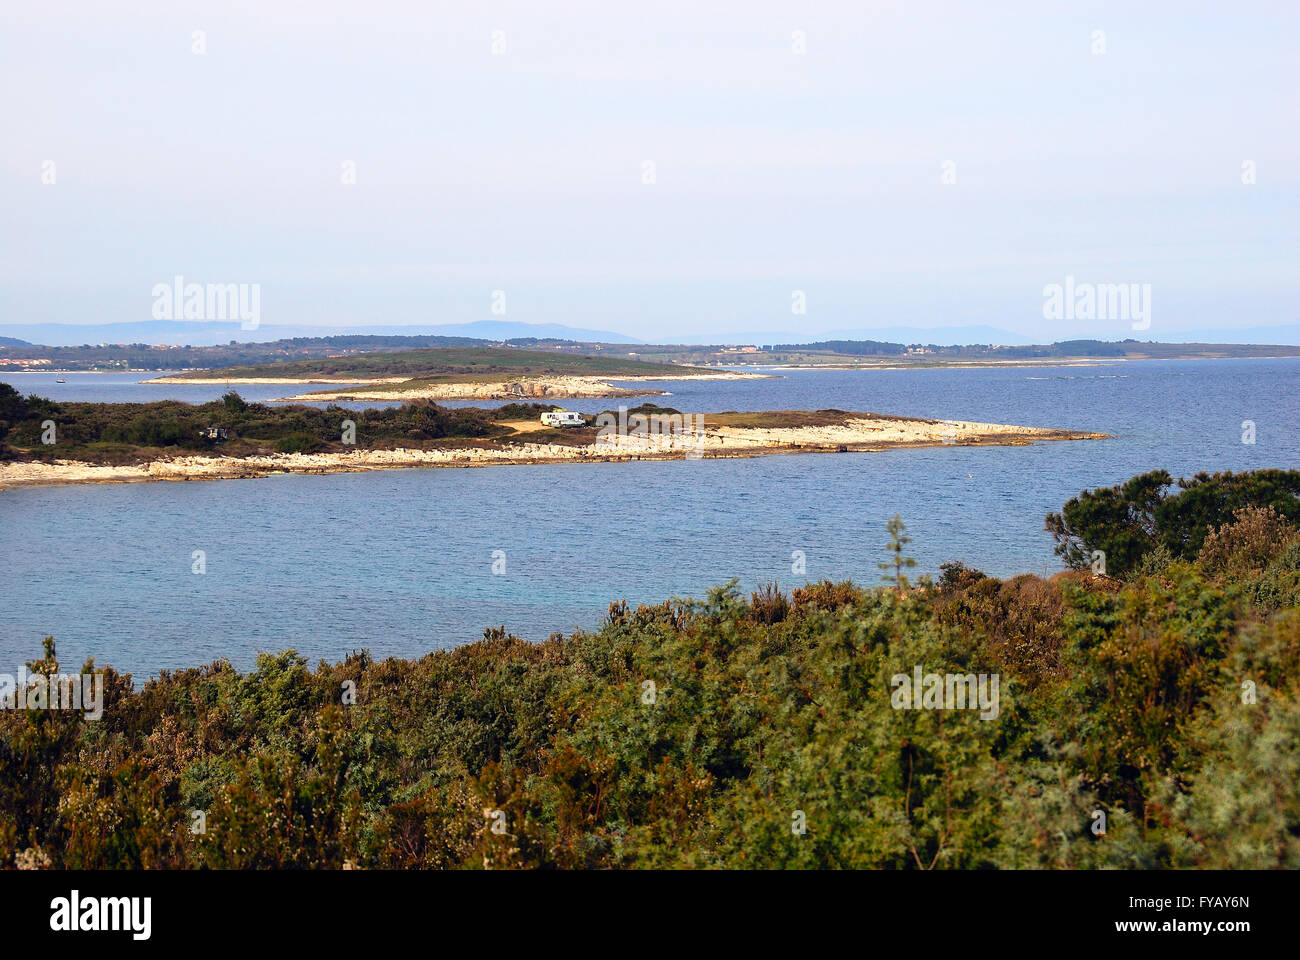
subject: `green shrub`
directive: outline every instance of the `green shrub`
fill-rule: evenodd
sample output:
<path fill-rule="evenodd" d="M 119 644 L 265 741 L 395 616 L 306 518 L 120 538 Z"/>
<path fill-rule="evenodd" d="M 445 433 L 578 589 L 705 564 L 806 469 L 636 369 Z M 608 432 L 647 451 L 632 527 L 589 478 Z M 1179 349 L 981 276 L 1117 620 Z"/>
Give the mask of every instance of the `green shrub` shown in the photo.
<path fill-rule="evenodd" d="M 311 453 L 323 446 L 318 438 L 302 432 L 295 432 L 282 437 L 276 441 L 276 449 L 282 453 Z"/>
<path fill-rule="evenodd" d="M 1205 539 L 1197 559 L 1203 570 L 1212 576 L 1239 579 L 1258 574 L 1297 537 L 1297 529 L 1270 505 L 1265 507 L 1246 507 L 1235 511 L 1232 522 L 1212 530 Z"/>

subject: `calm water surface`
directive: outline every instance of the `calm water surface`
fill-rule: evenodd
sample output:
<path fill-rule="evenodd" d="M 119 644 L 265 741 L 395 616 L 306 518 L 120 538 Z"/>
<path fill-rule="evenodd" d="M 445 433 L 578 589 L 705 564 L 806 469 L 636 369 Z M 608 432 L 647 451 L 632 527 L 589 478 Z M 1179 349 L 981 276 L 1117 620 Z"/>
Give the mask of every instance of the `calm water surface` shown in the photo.
<path fill-rule="evenodd" d="M 653 603 L 739 577 L 746 590 L 773 579 L 787 589 L 813 578 L 876 580 L 889 516 L 903 514 L 920 574 L 954 558 L 996 575 L 1059 570 L 1042 518 L 1084 487 L 1113 484 L 1159 466 L 1178 476 L 1211 469 L 1300 468 L 1300 360 L 1127 362 L 1093 367 L 980 370 L 792 371 L 777 381 L 667 383 L 668 404 L 685 411 L 837 408 L 1103 431 L 1111 440 L 1005 448 L 948 448 L 727 460 L 412 470 L 219 482 L 50 487 L 0 492 L 0 577 L 7 601 L 0 613 L 0 670 L 9 671 L 40 654 L 40 638 L 53 633 L 65 665 L 92 657 L 138 676 L 224 658 L 245 669 L 259 651 L 294 648 L 314 661 L 366 647 L 375 655 L 409 657 L 476 639 L 488 625 L 502 625 L 528 640 L 599 623 L 611 600 Z M 5 376 L 19 390 L 67 400 L 212 399 L 225 386 L 142 386 L 139 374 L 69 374 L 61 386 L 48 374 Z M 238 386 L 248 399 L 271 399 L 287 388 Z M 806 553 L 807 575 L 790 573 L 794 550 Z M 608 408 L 610 400 L 567 402 L 587 412 Z M 206 553 L 206 575 L 190 572 L 195 549 Z M 1256 424 L 1256 444 L 1241 443 L 1245 419 Z M 492 574 L 493 552 L 505 551 L 505 575 Z"/>

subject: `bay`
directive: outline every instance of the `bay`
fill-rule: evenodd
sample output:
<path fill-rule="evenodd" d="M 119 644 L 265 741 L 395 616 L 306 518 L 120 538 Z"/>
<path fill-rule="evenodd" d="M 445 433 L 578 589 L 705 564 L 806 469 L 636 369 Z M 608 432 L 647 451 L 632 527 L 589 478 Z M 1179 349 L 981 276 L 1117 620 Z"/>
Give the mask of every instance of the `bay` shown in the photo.
<path fill-rule="evenodd" d="M 1018 447 L 958 447 L 745 459 L 412 470 L 232 481 L 47 487 L 0 491 L 0 578 L 7 600 L 0 612 L 0 671 L 40 656 L 41 637 L 54 635 L 65 667 L 89 657 L 144 678 L 158 671 L 228 659 L 242 670 L 259 652 L 294 648 L 314 662 L 366 647 L 377 657 L 410 657 L 474 640 L 497 624 L 528 640 L 599 625 L 611 600 L 656 604 L 674 595 L 698 596 L 735 576 L 746 591 L 773 580 L 785 589 L 823 578 L 876 582 L 888 518 L 899 512 L 907 524 L 919 575 L 954 559 L 998 576 L 1059 571 L 1042 518 L 1078 492 L 1163 466 L 1176 476 L 1205 471 L 1300 467 L 1300 360 L 1130 361 L 1097 366 L 945 370 L 789 371 L 770 381 L 669 381 L 662 403 L 687 411 L 831 408 L 1102 431 L 1112 439 Z M 141 374 L 73 374 L 61 385 L 49 374 L 5 375 L 17 389 L 59 399 L 134 401 L 175 398 L 197 403 L 224 393 L 225 385 L 165 386 L 140 384 Z M 235 386 L 248 399 L 269 399 L 294 388 Z M 617 405 L 615 400 L 585 400 L 564 405 L 590 413 Z M 206 573 L 192 573 L 194 551 L 203 551 Z M 805 556 L 806 574 L 791 572 L 796 550 Z M 1255 423 L 1255 444 L 1242 443 L 1246 420 Z"/>

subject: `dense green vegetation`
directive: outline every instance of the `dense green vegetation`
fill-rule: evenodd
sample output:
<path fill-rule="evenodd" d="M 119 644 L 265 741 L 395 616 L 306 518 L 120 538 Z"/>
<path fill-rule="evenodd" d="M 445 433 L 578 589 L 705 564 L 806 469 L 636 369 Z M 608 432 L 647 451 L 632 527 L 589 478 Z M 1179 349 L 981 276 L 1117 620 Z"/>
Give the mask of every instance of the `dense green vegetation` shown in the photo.
<path fill-rule="evenodd" d="M 726 584 L 699 601 L 675 599 L 650 608 L 613 604 L 601 629 L 528 644 L 494 628 L 478 643 L 412 660 L 373 661 L 365 652 L 313 669 L 292 651 L 265 655 L 244 675 L 224 663 L 163 674 L 140 687 L 109 669 L 103 719 L 45 710 L 0 711 L 0 864 L 62 867 L 690 867 L 1071 868 L 1300 867 L 1300 533 L 1276 508 L 1256 504 L 1210 518 L 1210 531 L 1191 559 L 1147 557 L 1122 580 L 1077 572 L 1000 581 L 953 563 L 937 582 L 906 586 L 902 524 L 864 565 L 894 571 L 882 588 L 816 582 L 785 594 L 772 585 L 747 598 Z M 918 665 L 926 672 L 999 676 L 996 717 L 968 709 L 896 709 L 892 687 Z M 56 670 L 52 640 L 35 671 Z"/>
<path fill-rule="evenodd" d="M 1061 512 L 1048 515 L 1045 526 L 1057 542 L 1056 551 L 1072 569 L 1085 569 L 1092 565 L 1093 550 L 1105 554 L 1106 573 L 1121 574 L 1137 568 L 1150 556 L 1154 562 L 1195 558 L 1212 528 L 1239 509 L 1248 507 L 1273 508 L 1289 521 L 1300 521 L 1300 471 L 1271 469 L 1242 473 L 1200 473 L 1189 479 L 1179 478 L 1177 494 L 1169 494 L 1173 480 L 1166 470 L 1158 470 L 1143 474 L 1115 487 L 1086 491 L 1068 501 Z"/>
<path fill-rule="evenodd" d="M 24 398 L 8 384 L 0 383 L 0 460 L 72 459 L 115 464 L 141 462 L 168 456 L 218 453 L 231 456 L 286 452 L 342 451 L 359 447 L 424 447 L 458 441 L 485 441 L 507 437 L 513 433 L 502 421 L 539 418 L 541 412 L 555 408 L 547 404 L 513 403 L 493 409 L 443 407 L 429 402 L 416 402 L 390 408 L 355 410 L 335 406 L 269 405 L 245 402 L 236 392 L 227 392 L 220 400 L 194 405 L 172 400 L 145 404 L 57 402 L 33 396 Z M 344 443 L 344 421 L 355 424 L 355 447 Z M 229 435 L 222 440 L 207 437 L 208 428 L 221 428 Z M 54 423 L 54 444 L 43 443 L 50 421 Z"/>

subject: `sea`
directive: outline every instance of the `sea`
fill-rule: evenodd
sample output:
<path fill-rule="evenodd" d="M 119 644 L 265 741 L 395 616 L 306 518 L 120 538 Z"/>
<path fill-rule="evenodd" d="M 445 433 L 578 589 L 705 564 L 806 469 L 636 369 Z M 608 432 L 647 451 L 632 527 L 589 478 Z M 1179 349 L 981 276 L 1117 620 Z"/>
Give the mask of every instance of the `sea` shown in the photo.
<path fill-rule="evenodd" d="M 687 412 L 831 408 L 1105 432 L 1110 439 L 1005 447 L 952 447 L 735 459 L 424 469 L 206 482 L 52 486 L 0 491 L 0 673 L 41 656 L 41 638 L 53 636 L 65 670 L 91 659 L 144 680 L 161 671 L 226 660 L 247 670 L 260 652 L 295 650 L 310 661 L 334 661 L 363 648 L 377 658 L 410 658 L 473 641 L 495 626 L 528 640 L 599 627 L 613 601 L 652 605 L 674 597 L 697 597 L 734 578 L 746 593 L 773 581 L 785 590 L 821 579 L 878 583 L 891 516 L 903 517 L 917 576 L 954 560 L 999 577 L 1060 571 L 1043 518 L 1077 493 L 1162 467 L 1178 478 L 1202 471 L 1300 468 L 1300 359 L 1225 359 L 966 369 L 772 370 L 772 379 L 647 383 L 670 393 L 656 402 Z M 267 401 L 300 389 L 281 385 L 160 385 L 139 382 L 152 374 L 126 373 L 36 373 L 0 375 L 20 391 L 62 400 L 137 402 L 169 398 L 202 403 L 232 388 L 249 400 Z M 567 408 L 593 412 L 642 401 L 568 400 Z"/>

